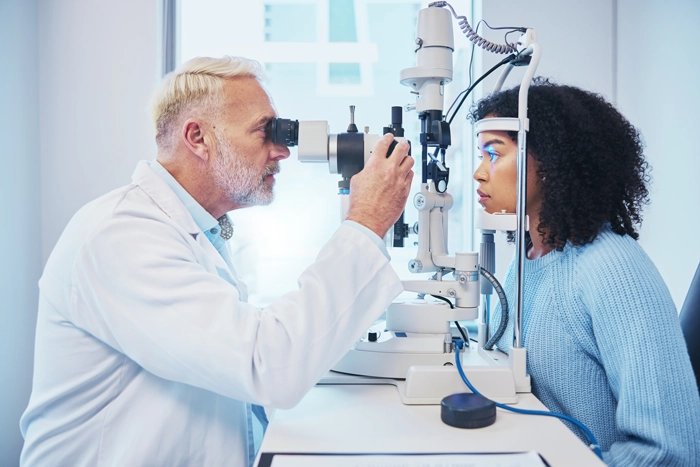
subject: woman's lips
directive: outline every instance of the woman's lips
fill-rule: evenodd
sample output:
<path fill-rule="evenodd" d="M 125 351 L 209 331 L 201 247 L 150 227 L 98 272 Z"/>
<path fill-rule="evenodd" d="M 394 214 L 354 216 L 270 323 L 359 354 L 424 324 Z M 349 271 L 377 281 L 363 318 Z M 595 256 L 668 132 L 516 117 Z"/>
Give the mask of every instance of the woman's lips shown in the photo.
<path fill-rule="evenodd" d="M 479 190 L 477 190 L 477 194 L 479 195 L 479 199 L 478 202 L 483 205 L 485 201 L 489 199 L 490 197 L 491 196 L 487 195 Z"/>

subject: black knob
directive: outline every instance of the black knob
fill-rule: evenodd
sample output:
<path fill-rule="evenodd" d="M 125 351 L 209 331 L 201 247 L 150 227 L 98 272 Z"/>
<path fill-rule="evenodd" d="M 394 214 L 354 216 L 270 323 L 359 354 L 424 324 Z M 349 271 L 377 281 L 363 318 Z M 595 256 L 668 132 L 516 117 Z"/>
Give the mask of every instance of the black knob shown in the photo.
<path fill-rule="evenodd" d="M 378 333 L 373 331 L 369 331 L 371 332 L 368 332 L 368 341 L 372 342 L 376 342 L 378 338 Z"/>
<path fill-rule="evenodd" d="M 355 106 L 351 105 L 350 107 L 351 121 L 348 127 L 347 132 L 350 133 L 357 133 L 358 129 L 354 121 Z"/>

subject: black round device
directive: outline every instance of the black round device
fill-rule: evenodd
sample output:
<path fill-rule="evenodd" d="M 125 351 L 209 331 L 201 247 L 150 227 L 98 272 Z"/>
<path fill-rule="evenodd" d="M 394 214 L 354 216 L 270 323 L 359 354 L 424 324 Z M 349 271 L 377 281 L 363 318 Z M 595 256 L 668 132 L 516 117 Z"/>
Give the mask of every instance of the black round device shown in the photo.
<path fill-rule="evenodd" d="M 492 425 L 496 419 L 496 407 L 495 402 L 490 400 L 485 397 L 471 393 L 458 393 L 443 398 L 441 402 L 441 418 L 443 422 L 451 426 L 459 428 L 480 428 Z"/>
<path fill-rule="evenodd" d="M 298 120 L 294 120 L 278 118 L 272 118 L 268 124 L 272 141 L 276 144 L 283 144 L 289 147 L 297 146 L 298 142 L 299 124 Z"/>

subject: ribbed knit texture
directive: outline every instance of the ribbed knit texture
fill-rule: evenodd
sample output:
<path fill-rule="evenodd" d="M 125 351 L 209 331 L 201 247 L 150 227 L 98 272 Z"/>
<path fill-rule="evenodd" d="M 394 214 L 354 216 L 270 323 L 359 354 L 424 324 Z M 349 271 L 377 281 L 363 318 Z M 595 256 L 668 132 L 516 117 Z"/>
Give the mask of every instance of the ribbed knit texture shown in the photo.
<path fill-rule="evenodd" d="M 552 411 L 564 413 L 585 423 L 598 439 L 606 462 L 612 466 L 700 466 L 700 399 L 675 307 L 669 292 L 656 268 L 637 242 L 630 237 L 618 235 L 605 227 L 594 242 L 581 248 L 567 244 L 562 252 L 553 251 L 542 258 L 525 261 L 524 288 L 523 341 L 527 349 L 528 370 L 531 376 L 533 393 Z M 515 316 L 511 307 L 509 325 L 498 347 L 507 352 L 512 345 Z M 511 263 L 504 285 L 509 301 L 513 304 L 514 270 Z M 500 320 L 500 305 L 493 318 L 493 330 Z M 578 429 L 567 423 L 572 430 L 584 440 Z"/>

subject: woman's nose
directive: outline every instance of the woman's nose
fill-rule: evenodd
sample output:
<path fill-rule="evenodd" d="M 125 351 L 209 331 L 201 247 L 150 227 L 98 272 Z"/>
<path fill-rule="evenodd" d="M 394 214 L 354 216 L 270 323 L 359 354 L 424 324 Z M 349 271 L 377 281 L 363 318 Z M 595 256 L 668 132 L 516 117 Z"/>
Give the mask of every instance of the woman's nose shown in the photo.
<path fill-rule="evenodd" d="M 484 167 L 484 162 L 482 159 L 482 161 L 477 167 L 473 174 L 473 179 L 478 182 L 481 182 L 486 180 L 488 176 L 488 172 Z"/>

